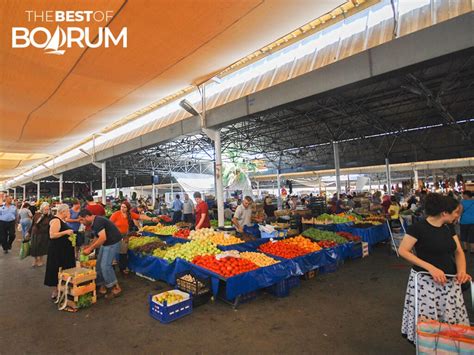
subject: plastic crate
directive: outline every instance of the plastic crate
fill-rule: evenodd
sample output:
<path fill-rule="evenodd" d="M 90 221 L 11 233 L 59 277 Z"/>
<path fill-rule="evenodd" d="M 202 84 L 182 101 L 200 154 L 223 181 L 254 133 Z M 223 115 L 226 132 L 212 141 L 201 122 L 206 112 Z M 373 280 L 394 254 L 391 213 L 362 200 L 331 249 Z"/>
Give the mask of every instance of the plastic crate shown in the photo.
<path fill-rule="evenodd" d="M 257 291 L 254 291 L 243 294 L 239 295 L 238 303 L 241 304 L 249 302 L 257 298 Z M 236 299 L 228 300 L 229 301 L 233 303 L 235 303 L 237 299 L 236 297 Z"/>
<path fill-rule="evenodd" d="M 151 294 L 149 297 L 149 303 L 150 307 L 149 311 L 151 316 L 162 323 L 166 324 L 192 313 L 192 300 L 189 294 L 186 293 L 179 290 L 172 290 L 172 292 L 178 293 L 182 295 L 186 298 L 184 301 L 169 306 L 165 304 L 163 305 L 153 301 L 153 297 Z"/>
<path fill-rule="evenodd" d="M 261 234 L 261 238 L 274 238 L 278 237 L 278 231 L 270 232 L 272 233 L 263 232 L 262 230 Z"/>
<path fill-rule="evenodd" d="M 271 286 L 266 288 L 267 292 L 268 292 L 276 297 L 282 298 L 283 297 L 288 297 L 290 293 L 290 287 L 289 289 L 287 280 L 283 280 Z"/>
<path fill-rule="evenodd" d="M 287 279 L 286 280 L 287 284 L 289 289 L 295 288 L 300 286 L 301 282 L 300 278 L 297 276 L 293 276 Z"/>
<path fill-rule="evenodd" d="M 363 252 L 362 247 L 362 243 L 360 242 L 356 242 L 355 244 L 354 242 L 351 250 L 351 254 L 350 257 L 353 259 L 362 258 Z"/>
<path fill-rule="evenodd" d="M 320 267 L 320 269 L 319 269 L 321 274 L 324 274 L 336 272 L 338 269 L 338 265 L 337 263 L 333 263 L 331 264 L 330 264 Z"/>
<path fill-rule="evenodd" d="M 190 294 L 192 296 L 193 308 L 197 307 L 207 303 L 211 299 L 212 295 L 211 290 L 211 281 L 209 277 L 204 278 L 196 276 L 193 272 L 185 272 L 184 273 L 178 274 L 176 280 L 176 287 L 180 290 Z M 189 281 L 182 278 L 187 275 L 189 275 L 193 277 L 195 281 Z"/>

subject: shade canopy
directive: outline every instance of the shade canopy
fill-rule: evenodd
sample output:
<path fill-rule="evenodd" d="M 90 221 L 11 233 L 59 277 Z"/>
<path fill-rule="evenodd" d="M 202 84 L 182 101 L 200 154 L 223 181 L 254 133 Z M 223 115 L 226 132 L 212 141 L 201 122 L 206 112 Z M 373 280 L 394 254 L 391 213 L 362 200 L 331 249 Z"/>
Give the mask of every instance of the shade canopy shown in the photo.
<path fill-rule="evenodd" d="M 37 163 L 39 158 L 57 154 L 95 132 L 99 131 L 130 114 L 192 84 L 199 83 L 256 50 L 342 4 L 347 1 L 281 0 L 264 1 L 257 0 L 222 1 L 210 0 L 191 1 L 147 0 L 120 1 L 108 0 L 55 1 L 49 2 L 5 0 L 0 7 L 0 77 L 0 118 L 1 122 L 0 157 L 0 181 L 9 176 L 17 175 L 27 167 Z M 116 35 L 125 27 L 127 28 L 127 49 L 120 46 L 85 48 L 73 46 L 60 55 L 47 53 L 42 48 L 12 48 L 12 27 L 25 27 L 31 30 L 40 26 L 54 33 L 59 25 L 62 29 L 71 26 L 89 29 L 91 40 L 97 36 L 101 27 L 106 27 Z M 97 11 L 112 14 L 108 22 L 82 22 L 68 23 L 44 22 L 46 11 L 82 11 Z M 38 41 L 45 39 L 38 35 Z"/>

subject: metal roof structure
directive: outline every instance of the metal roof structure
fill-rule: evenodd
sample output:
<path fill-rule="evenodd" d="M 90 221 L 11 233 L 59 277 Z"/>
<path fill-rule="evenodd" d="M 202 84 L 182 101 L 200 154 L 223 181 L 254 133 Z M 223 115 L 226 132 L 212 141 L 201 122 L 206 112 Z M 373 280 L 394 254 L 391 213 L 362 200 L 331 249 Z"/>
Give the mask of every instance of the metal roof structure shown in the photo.
<path fill-rule="evenodd" d="M 263 160 L 269 169 L 279 168 L 282 172 L 330 169 L 334 168 L 332 141 L 339 142 L 341 168 L 357 167 L 383 164 L 386 157 L 393 163 L 400 163 L 469 157 L 474 156 L 474 50 L 471 49 L 439 58 L 371 80 L 335 90 L 257 114 L 244 117 L 237 122 L 222 127 L 222 144 L 224 156 L 239 156 L 250 161 L 256 159 Z M 148 184 L 153 172 L 166 181 L 170 171 L 193 172 L 212 172 L 213 147 L 209 138 L 202 135 L 188 135 L 164 144 L 140 151 L 123 155 L 107 161 L 108 186 L 116 176 L 129 183 L 134 181 L 124 173 L 129 170 L 130 176 L 145 177 L 141 180 Z M 65 179 L 89 181 L 91 176 L 96 176 L 100 181 L 100 171 L 91 165 L 88 169 L 79 168 L 65 174 Z M 469 173 L 473 168 L 456 168 L 445 171 Z"/>

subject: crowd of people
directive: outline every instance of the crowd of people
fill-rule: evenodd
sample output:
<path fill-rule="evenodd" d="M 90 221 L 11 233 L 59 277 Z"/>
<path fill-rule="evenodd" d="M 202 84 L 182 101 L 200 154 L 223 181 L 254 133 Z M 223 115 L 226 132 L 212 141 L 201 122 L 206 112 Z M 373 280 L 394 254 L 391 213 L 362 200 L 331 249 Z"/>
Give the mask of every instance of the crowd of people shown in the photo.
<path fill-rule="evenodd" d="M 32 268 L 39 268 L 46 264 L 44 284 L 51 288 L 51 299 L 57 299 L 58 272 L 60 268 L 66 269 L 74 267 L 80 254 L 89 255 L 95 252 L 97 261 L 97 275 L 98 294 L 108 298 L 118 297 L 122 292 L 113 265 L 118 264 L 119 270 L 126 276 L 128 272 L 128 236 L 139 229 L 143 221 L 158 222 L 158 217 L 150 217 L 146 214 L 147 206 L 139 203 L 134 208 L 127 199 L 119 201 L 119 209 L 106 219 L 106 210 L 101 203 L 94 201 L 93 196 L 88 196 L 82 201 L 73 198 L 69 204 L 54 203 L 54 207 L 47 202 L 42 202 L 38 210 L 34 201 L 13 201 L 12 197 L 2 193 L 0 197 L 0 242 L 6 255 L 10 252 L 17 232 L 21 232 L 22 240 L 30 243 L 29 253 L 32 258 Z M 198 191 L 194 195 L 196 206 L 186 193 L 181 201 L 178 194 L 173 204 L 174 212 L 173 219 L 175 223 L 182 220 L 195 224 L 195 229 L 210 228 L 209 208 Z M 75 234 L 75 248 L 68 238 Z"/>

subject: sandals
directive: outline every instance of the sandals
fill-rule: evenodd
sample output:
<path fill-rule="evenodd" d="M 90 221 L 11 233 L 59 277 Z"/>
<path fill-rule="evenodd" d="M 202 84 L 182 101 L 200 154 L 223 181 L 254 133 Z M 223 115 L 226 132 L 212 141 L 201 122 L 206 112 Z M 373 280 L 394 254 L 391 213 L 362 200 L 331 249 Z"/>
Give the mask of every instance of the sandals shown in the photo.
<path fill-rule="evenodd" d="M 117 292 L 111 291 L 105 295 L 105 299 L 109 300 L 120 297 L 121 293 L 122 295 L 122 290 L 121 290 Z"/>

